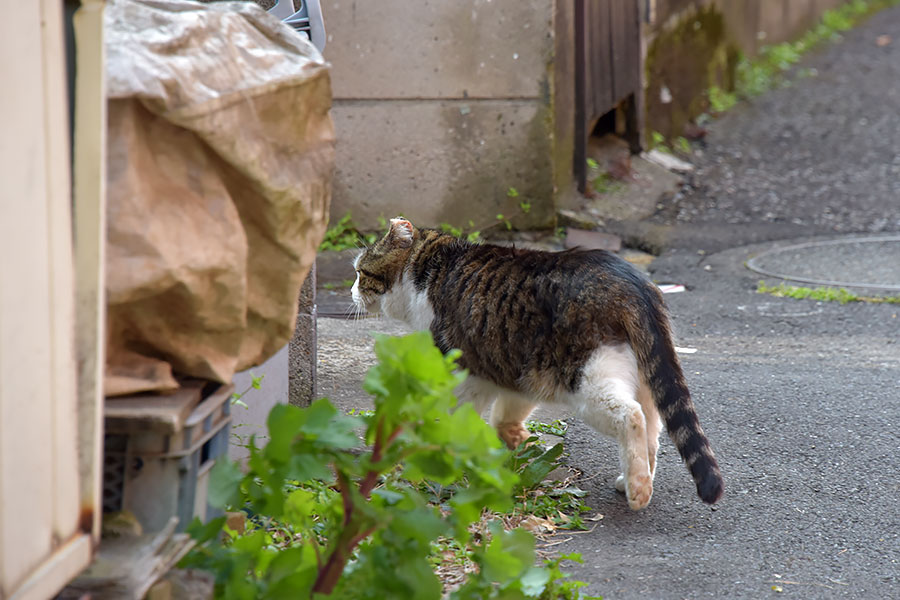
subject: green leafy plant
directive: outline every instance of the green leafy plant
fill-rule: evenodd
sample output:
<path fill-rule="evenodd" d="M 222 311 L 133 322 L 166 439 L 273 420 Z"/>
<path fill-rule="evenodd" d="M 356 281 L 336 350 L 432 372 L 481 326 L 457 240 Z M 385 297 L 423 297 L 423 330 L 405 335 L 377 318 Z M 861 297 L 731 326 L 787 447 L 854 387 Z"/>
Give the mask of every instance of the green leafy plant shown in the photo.
<path fill-rule="evenodd" d="M 674 141 L 674 148 L 679 152 L 683 154 L 690 155 L 692 152 L 692 148 L 690 142 L 686 138 L 682 136 L 678 136 Z"/>
<path fill-rule="evenodd" d="M 579 589 L 588 585 L 582 581 L 572 580 L 568 580 L 569 574 L 562 571 L 562 565 L 563 561 L 570 561 L 580 564 L 584 563 L 580 554 L 571 553 L 546 561 L 545 566 L 548 572 L 549 576 L 547 587 L 553 590 L 555 595 L 551 597 L 555 600 L 603 600 L 602 597 L 590 596 L 583 596 Z"/>
<path fill-rule="evenodd" d="M 532 433 L 544 433 L 554 435 L 560 437 L 564 437 L 568 429 L 568 425 L 566 422 L 559 419 L 555 419 L 550 424 L 537 421 L 529 421 L 525 424 L 528 431 Z"/>
<path fill-rule="evenodd" d="M 531 204 L 526 200 L 524 199 L 519 202 L 519 207 L 522 212 L 526 214 L 530 212 Z M 507 197 L 512 198 L 518 198 L 520 195 L 518 191 L 515 187 L 510 187 L 507 191 Z"/>
<path fill-rule="evenodd" d="M 590 510 L 581 499 L 588 493 L 570 484 L 557 485 L 557 482 L 545 481 L 549 474 L 559 468 L 564 468 L 560 460 L 564 449 L 561 443 L 547 449 L 540 444 L 537 437 L 532 437 L 510 457 L 507 466 L 519 475 L 519 481 L 515 489 L 516 503 L 516 512 L 546 519 L 554 528 L 565 529 L 584 529 L 584 522 L 580 515 Z"/>
<path fill-rule="evenodd" d="M 340 413 L 324 398 L 303 409 L 285 404 L 274 407 L 267 420 L 269 444 L 259 449 L 251 438 L 246 473 L 226 460 L 218 460 L 209 480 L 209 502 L 218 507 L 242 510 L 250 515 L 246 532 L 239 535 L 223 526 L 224 518 L 203 525 L 196 520 L 188 530 L 198 543 L 183 565 L 207 569 L 216 575 L 216 597 L 239 600 L 312 597 L 319 594 L 339 598 L 441 598 L 442 589 L 429 558 L 438 539 L 451 539 L 478 568 L 449 598 L 558 598 L 576 588 L 561 582 L 557 562 L 546 568 L 535 566 L 534 539 L 524 530 L 505 531 L 499 524 L 486 524 L 490 534 L 475 541 L 469 528 L 488 510 L 503 512 L 513 508 L 513 494 L 522 493 L 526 482 L 539 480 L 563 450 L 522 450 L 540 453 L 531 460 L 513 458 L 470 405 L 457 406 L 453 391 L 466 376 L 455 371 L 456 351 L 443 356 L 426 332 L 399 338 L 378 336 L 375 349 L 379 363 L 368 372 L 362 387 L 374 397 L 375 411 L 349 415 Z M 445 487 L 452 492 L 433 503 L 422 490 Z"/>
<path fill-rule="evenodd" d="M 243 391 L 233 393 L 231 397 L 231 404 L 245 408 L 249 408 L 242 398 L 252 389 L 261 390 L 261 383 L 265 376 L 266 375 L 254 376 L 251 371 L 251 381 L 250 386 Z"/>
<path fill-rule="evenodd" d="M 346 279 L 339 282 L 327 282 L 322 285 L 323 288 L 329 290 L 334 290 L 344 288 L 351 288 L 356 281 L 352 279 Z"/>
<path fill-rule="evenodd" d="M 462 228 L 456 227 L 448 223 L 441 223 L 439 229 L 456 237 L 465 239 L 470 242 L 479 242 L 481 238 L 481 234 L 480 231 L 474 229 L 474 222 L 469 219 L 469 227 L 468 231 L 463 230 Z"/>
<path fill-rule="evenodd" d="M 512 230 L 512 224 L 502 213 L 498 213 L 495 218 L 498 221 L 503 224 L 504 227 L 508 230 Z"/>
<path fill-rule="evenodd" d="M 591 184 L 595 192 L 599 194 L 615 193 L 622 190 L 625 186 L 621 182 L 614 179 L 612 177 L 609 173 L 601 173 L 591 180 Z"/>
<path fill-rule="evenodd" d="M 348 212 L 333 226 L 327 229 L 324 237 L 319 249 L 321 251 L 337 251 L 356 248 L 366 245 L 372 245 L 377 239 L 377 234 L 373 233 L 364 234 L 359 232 L 352 220 L 350 213 Z M 383 217 L 378 220 L 382 224 L 382 228 L 387 227 Z"/>
<path fill-rule="evenodd" d="M 735 93 L 726 91 L 718 86 L 712 86 L 707 92 L 707 96 L 710 105 L 710 109 L 715 113 L 719 113 L 727 111 L 737 103 L 738 99 Z"/>
<path fill-rule="evenodd" d="M 653 149 L 669 154 L 673 153 L 667 144 L 665 136 L 661 133 L 657 131 L 652 131 L 650 134 L 650 149 L 653 150 Z"/>

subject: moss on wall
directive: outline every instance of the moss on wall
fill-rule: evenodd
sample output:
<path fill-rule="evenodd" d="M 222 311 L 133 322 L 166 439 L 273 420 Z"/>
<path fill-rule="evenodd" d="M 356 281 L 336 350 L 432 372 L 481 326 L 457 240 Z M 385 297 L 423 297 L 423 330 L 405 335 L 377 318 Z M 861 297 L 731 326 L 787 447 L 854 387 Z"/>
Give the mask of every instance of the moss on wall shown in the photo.
<path fill-rule="evenodd" d="M 680 135 L 686 123 L 708 109 L 708 101 L 704 92 L 714 85 L 726 89 L 733 89 L 735 69 L 739 58 L 739 50 L 729 36 L 723 14 L 713 5 L 690 9 L 671 26 L 658 33 L 648 48 L 646 60 L 645 135 L 648 139 L 652 132 L 658 132 L 669 138 Z"/>

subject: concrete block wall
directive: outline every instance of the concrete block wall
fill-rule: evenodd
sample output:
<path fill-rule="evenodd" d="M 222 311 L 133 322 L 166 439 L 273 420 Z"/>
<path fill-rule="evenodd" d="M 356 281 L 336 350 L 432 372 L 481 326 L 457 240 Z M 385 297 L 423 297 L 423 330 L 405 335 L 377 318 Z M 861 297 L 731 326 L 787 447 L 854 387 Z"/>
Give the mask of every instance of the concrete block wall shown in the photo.
<path fill-rule="evenodd" d="M 337 165 L 333 188 L 332 219 L 350 212 L 360 228 L 377 229 L 379 217 L 390 218 L 401 214 L 423 225 L 449 224 L 483 230 L 497 223 L 496 215 L 501 212 L 519 227 L 550 227 L 553 223 L 555 198 L 559 193 L 559 172 L 567 167 L 553 157 L 558 156 L 554 101 L 555 1 L 443 0 L 361 2 L 349 0 L 321 0 L 328 40 L 324 55 L 332 63 L 333 116 L 337 133 Z M 526 214 L 518 205 L 523 199 L 532 205 Z M 507 194 L 511 187 L 520 193 L 515 199 Z"/>

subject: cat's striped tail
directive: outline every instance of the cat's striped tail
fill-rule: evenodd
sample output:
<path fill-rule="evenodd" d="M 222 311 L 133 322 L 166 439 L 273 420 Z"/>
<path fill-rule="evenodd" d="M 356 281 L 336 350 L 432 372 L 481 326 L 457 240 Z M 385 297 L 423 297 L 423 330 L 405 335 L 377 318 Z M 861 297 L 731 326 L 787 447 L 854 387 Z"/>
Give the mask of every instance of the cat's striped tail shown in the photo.
<path fill-rule="evenodd" d="M 724 490 L 723 480 L 715 457 L 709 442 L 701 427 L 674 347 L 666 309 L 660 291 L 650 282 L 643 282 L 641 286 L 643 293 L 638 295 L 643 301 L 644 306 L 635 307 L 642 318 L 626 321 L 626 328 L 641 371 L 646 379 L 670 437 L 674 443 L 694 479 L 699 497 L 705 502 L 711 504 L 719 500 Z"/>

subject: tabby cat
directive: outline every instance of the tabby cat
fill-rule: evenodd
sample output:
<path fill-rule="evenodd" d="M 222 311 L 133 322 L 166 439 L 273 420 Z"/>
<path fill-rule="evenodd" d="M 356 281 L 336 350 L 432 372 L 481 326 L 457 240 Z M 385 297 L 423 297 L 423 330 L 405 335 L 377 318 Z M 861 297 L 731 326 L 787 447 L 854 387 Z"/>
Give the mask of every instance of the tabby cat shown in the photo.
<path fill-rule="evenodd" d="M 672 341 L 666 309 L 657 287 L 624 260 L 609 252 L 576 250 L 555 253 L 471 243 L 442 232 L 414 227 L 407 219 L 392 219 L 389 232 L 355 260 L 357 277 L 351 292 L 358 308 L 381 311 L 417 329 L 430 329 L 439 348 L 445 352 L 455 347 L 463 351 L 459 363 L 471 373 L 459 392 L 460 399 L 471 401 L 479 412 L 493 402 L 490 420 L 505 443 L 512 449 L 530 436 L 523 424 L 538 403 L 563 403 L 594 429 L 619 441 L 621 473 L 615 487 L 624 492 L 631 509 L 643 509 L 651 499 L 662 416 L 668 431 L 695 482 L 700 499 L 714 504 L 723 493 L 723 481 L 711 447 L 701 428 Z"/>

